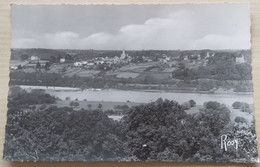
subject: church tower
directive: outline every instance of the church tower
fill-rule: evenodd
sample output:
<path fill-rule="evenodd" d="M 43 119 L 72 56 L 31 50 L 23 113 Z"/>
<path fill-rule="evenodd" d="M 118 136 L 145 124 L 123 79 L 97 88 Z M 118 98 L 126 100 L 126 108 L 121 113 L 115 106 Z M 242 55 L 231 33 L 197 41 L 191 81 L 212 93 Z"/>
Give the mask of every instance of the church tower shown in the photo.
<path fill-rule="evenodd" d="M 120 59 L 122 59 L 122 60 L 126 58 L 127 56 L 125 52 L 125 50 L 123 50 L 121 54 Z"/>

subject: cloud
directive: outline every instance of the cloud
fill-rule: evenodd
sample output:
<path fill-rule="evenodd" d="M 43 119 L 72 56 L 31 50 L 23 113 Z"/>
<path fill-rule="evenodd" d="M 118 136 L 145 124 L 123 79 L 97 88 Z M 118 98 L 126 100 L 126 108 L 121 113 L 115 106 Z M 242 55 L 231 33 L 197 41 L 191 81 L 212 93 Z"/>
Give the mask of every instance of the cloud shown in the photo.
<path fill-rule="evenodd" d="M 75 49 L 156 49 L 168 50 L 179 49 L 245 49 L 250 48 L 250 29 L 249 25 L 245 26 L 248 22 L 243 23 L 237 18 L 236 20 L 232 15 L 232 21 L 228 20 L 228 14 L 226 19 L 217 11 L 205 13 L 200 13 L 189 10 L 176 10 L 178 11 L 171 12 L 166 15 L 147 19 L 139 24 L 128 24 L 120 27 L 116 30 L 112 32 L 101 31 L 90 34 L 86 36 L 83 36 L 77 32 L 67 31 L 61 31 L 49 33 L 44 33 L 35 35 L 29 38 L 25 36 L 18 38 L 13 38 L 12 43 L 12 47 L 38 47 L 58 49 L 66 48 Z M 249 20 L 249 16 L 244 18 Z"/>
<path fill-rule="evenodd" d="M 182 47 L 184 43 L 188 43 L 189 39 L 185 37 L 184 33 L 186 33 L 185 30 L 190 28 L 188 20 L 183 20 L 179 17 L 181 13 L 185 13 L 186 17 L 188 12 L 184 11 L 175 13 L 175 15 L 171 14 L 165 18 L 155 17 L 157 18 L 151 18 L 147 20 L 142 24 L 132 24 L 126 25 L 120 28 L 115 34 L 111 34 L 106 32 L 101 32 L 93 34 L 86 38 L 82 40 L 80 45 L 87 48 L 108 49 L 169 49 L 174 49 Z M 183 43 L 182 40 L 186 40 Z"/>

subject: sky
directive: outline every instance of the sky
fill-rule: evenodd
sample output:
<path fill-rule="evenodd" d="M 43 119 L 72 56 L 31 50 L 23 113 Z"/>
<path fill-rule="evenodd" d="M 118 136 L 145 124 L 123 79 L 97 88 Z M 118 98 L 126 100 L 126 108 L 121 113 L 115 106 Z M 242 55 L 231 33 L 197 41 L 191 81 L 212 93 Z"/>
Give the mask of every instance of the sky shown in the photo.
<path fill-rule="evenodd" d="M 38 48 L 61 49 L 86 49 L 109 50 L 120 50 L 124 49 L 129 50 L 175 50 L 179 49 L 183 50 L 196 49 L 250 49 L 250 5 L 245 3 L 241 4 L 220 3 L 218 4 L 190 4 L 168 5 L 12 5 L 12 48 Z"/>

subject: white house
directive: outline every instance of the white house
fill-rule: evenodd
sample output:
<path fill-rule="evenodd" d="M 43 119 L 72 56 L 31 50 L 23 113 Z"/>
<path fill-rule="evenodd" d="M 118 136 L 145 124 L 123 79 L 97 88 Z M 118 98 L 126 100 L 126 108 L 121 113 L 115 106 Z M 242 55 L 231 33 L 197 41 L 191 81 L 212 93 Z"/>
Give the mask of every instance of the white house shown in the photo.
<path fill-rule="evenodd" d="M 184 56 L 183 60 L 188 60 L 188 56 Z"/>
<path fill-rule="evenodd" d="M 78 54 L 76 53 L 70 52 L 66 52 L 67 55 L 74 56 Z"/>
<path fill-rule="evenodd" d="M 60 63 L 63 63 L 67 60 L 65 58 L 60 58 Z"/>
<path fill-rule="evenodd" d="M 206 53 L 206 58 L 209 58 L 210 56 L 209 52 Z"/>
<path fill-rule="evenodd" d="M 197 57 L 197 60 L 201 60 L 201 56 L 200 53 Z"/>
<path fill-rule="evenodd" d="M 37 56 L 32 55 L 30 59 L 30 60 L 35 61 L 37 61 L 41 59 Z"/>
<path fill-rule="evenodd" d="M 215 55 L 215 53 L 212 53 L 211 56 L 209 52 L 207 52 L 206 57 L 207 58 L 216 56 Z"/>
<path fill-rule="evenodd" d="M 10 66 L 10 70 L 17 70 L 18 68 L 18 66 Z"/>
<path fill-rule="evenodd" d="M 77 67 L 82 66 L 82 63 L 80 62 L 75 62 L 74 65 L 75 66 Z"/>

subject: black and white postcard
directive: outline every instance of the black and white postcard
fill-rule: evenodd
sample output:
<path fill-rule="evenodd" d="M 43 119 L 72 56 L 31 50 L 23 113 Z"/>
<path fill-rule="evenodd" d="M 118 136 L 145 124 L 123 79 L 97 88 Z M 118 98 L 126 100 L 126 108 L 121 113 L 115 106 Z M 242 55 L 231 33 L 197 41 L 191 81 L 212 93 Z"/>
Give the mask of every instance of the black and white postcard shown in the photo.
<path fill-rule="evenodd" d="M 244 3 L 214 3 L 216 4 L 127 5 L 12 5 L 12 43 L 10 62 L 10 75 L 5 143 L 3 160 L 12 161 L 156 161 L 179 162 L 228 162 L 251 163 L 258 162 L 257 142 L 255 130 L 250 37 L 250 4 Z"/>

